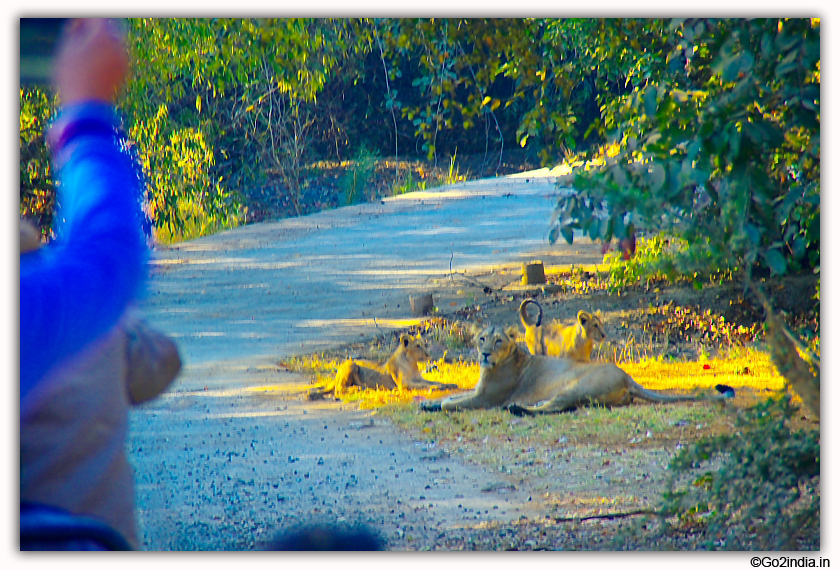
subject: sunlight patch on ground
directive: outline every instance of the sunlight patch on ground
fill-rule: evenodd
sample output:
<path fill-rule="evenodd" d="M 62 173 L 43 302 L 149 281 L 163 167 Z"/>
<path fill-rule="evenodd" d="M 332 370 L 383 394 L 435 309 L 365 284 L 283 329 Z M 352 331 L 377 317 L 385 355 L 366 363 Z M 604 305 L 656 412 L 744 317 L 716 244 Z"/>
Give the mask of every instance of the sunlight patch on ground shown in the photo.
<path fill-rule="evenodd" d="M 414 269 L 399 268 L 395 269 L 385 270 L 373 269 L 346 271 L 342 271 L 341 274 L 349 275 L 394 276 L 404 277 L 405 276 L 414 275 L 424 277 L 428 276 L 428 271 L 420 269 Z"/>
<path fill-rule="evenodd" d="M 419 318 L 401 319 L 378 319 L 368 318 L 346 319 L 312 319 L 299 321 L 293 325 L 298 328 L 310 328 L 340 326 L 373 326 L 378 325 L 397 328 L 406 328 L 420 323 L 424 321 L 426 317 L 417 317 Z"/>
<path fill-rule="evenodd" d="M 209 419 L 247 418 L 291 415 L 297 415 L 300 413 L 295 410 L 283 409 L 283 410 L 252 412 L 238 412 L 218 414 L 209 414 L 205 417 Z"/>
<path fill-rule="evenodd" d="M 227 337 L 251 339 L 269 338 L 273 338 L 273 333 L 262 333 L 252 332 L 236 333 L 212 331 L 204 331 L 186 334 L 180 333 L 168 333 L 168 336 L 175 338 L 183 338 L 187 337 L 194 338 L 217 337 Z M 251 321 L 245 321 L 237 324 L 243 324 Z"/>
<path fill-rule="evenodd" d="M 275 393 L 276 394 L 299 394 L 311 388 L 310 383 L 297 383 L 293 384 L 258 386 L 234 389 L 200 390 L 184 392 L 173 392 L 162 395 L 164 397 L 175 398 L 192 396 L 197 397 L 226 398 L 247 395 Z"/>
<path fill-rule="evenodd" d="M 714 389 L 715 384 L 726 384 L 736 389 L 743 388 L 759 391 L 766 390 L 777 391 L 785 389 L 785 382 L 770 361 L 769 355 L 755 350 L 748 350 L 738 357 L 690 362 L 662 362 L 652 359 L 636 363 L 625 363 L 620 366 L 640 384 L 648 389 L 675 391 L 693 391 Z M 361 408 L 376 408 L 387 404 L 408 402 L 439 398 L 458 391 L 417 390 L 399 391 L 375 390 L 352 390 L 346 400 L 357 402 Z M 478 380 L 480 367 L 474 362 L 462 362 L 448 363 L 440 360 L 434 363 L 434 368 L 422 375 L 428 380 L 444 383 L 455 383 L 462 389 L 473 389 Z"/>
<path fill-rule="evenodd" d="M 735 358 L 690 362 L 661 362 L 651 358 L 638 363 L 625 363 L 620 366 L 638 382 L 648 388 L 659 390 L 685 390 L 713 388 L 717 384 L 726 384 L 734 388 L 748 388 L 756 390 L 771 390 L 776 391 L 784 389 L 785 381 L 778 373 L 770 360 L 769 355 L 756 351 L 750 351 L 744 355 Z"/>

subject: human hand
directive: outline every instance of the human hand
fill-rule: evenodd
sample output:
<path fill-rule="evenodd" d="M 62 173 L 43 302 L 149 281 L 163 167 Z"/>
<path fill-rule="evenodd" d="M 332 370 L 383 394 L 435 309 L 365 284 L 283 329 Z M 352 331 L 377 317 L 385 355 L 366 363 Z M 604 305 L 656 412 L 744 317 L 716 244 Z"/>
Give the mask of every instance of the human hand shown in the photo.
<path fill-rule="evenodd" d="M 68 24 L 60 41 L 54 68 L 54 83 L 59 93 L 62 105 L 92 100 L 113 103 L 120 87 L 124 82 L 128 69 L 128 54 L 121 32 L 115 23 L 105 19 L 75 19 Z"/>

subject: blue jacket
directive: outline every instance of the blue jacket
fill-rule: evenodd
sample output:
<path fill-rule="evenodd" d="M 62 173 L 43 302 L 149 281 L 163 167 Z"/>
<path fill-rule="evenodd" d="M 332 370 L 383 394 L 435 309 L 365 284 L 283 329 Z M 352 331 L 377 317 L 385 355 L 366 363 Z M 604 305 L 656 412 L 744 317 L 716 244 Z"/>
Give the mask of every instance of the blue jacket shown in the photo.
<path fill-rule="evenodd" d="M 49 138 L 59 176 L 57 190 L 60 209 L 55 219 L 57 238 L 48 246 L 20 257 L 20 380 L 22 399 L 50 369 L 104 334 L 114 326 L 128 305 L 140 292 L 145 278 L 147 253 L 140 225 L 138 178 L 128 154 L 120 150 L 119 120 L 113 109 L 104 103 L 89 102 L 67 107 L 52 125 Z"/>

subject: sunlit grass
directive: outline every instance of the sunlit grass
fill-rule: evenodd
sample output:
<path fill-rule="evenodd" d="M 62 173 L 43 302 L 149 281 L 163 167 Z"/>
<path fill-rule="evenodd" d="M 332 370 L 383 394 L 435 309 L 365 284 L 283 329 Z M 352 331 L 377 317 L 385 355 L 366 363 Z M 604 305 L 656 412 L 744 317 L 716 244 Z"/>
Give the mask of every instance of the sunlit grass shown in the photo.
<path fill-rule="evenodd" d="M 735 388 L 747 388 L 758 391 L 765 390 L 779 391 L 784 389 L 784 380 L 773 365 L 768 354 L 757 350 L 746 349 L 738 353 L 731 354 L 727 357 L 689 362 L 669 362 L 658 359 L 646 359 L 639 362 L 629 362 L 621 364 L 622 368 L 638 382 L 648 388 L 659 390 L 695 390 L 712 388 L 717 384 L 725 384 Z"/>
<path fill-rule="evenodd" d="M 212 214 L 207 212 L 200 202 L 190 197 L 178 198 L 177 208 L 178 212 L 178 217 L 183 220 L 183 227 L 174 231 L 168 226 L 159 227 L 154 229 L 154 236 L 157 242 L 169 245 L 180 242 L 187 241 L 236 227 L 242 222 L 242 216 L 230 215 L 226 219 L 221 215 Z"/>

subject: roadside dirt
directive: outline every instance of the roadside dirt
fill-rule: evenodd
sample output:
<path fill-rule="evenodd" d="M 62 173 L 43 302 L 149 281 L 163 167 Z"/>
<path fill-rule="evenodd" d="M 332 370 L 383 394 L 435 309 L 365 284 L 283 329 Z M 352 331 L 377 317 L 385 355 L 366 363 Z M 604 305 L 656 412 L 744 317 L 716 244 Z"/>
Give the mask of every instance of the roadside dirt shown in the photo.
<path fill-rule="evenodd" d="M 419 193 L 277 222 L 256 224 L 155 252 L 148 296 L 142 307 L 150 322 L 178 340 L 186 367 L 171 391 L 132 412 L 128 453 L 136 470 L 138 514 L 144 550 L 258 550 L 281 533 L 313 522 L 363 524 L 379 534 L 389 549 L 600 549 L 623 521 L 559 522 L 560 516 L 590 513 L 600 500 L 605 507 L 646 508 L 661 491 L 674 442 L 651 441 L 627 450 L 598 441 L 572 447 L 559 444 L 556 458 L 528 458 L 528 449 L 510 449 L 511 457 L 526 465 L 517 470 L 493 469 L 472 455 L 479 451 L 453 451 L 398 430 L 380 416 L 340 401 L 305 402 L 302 396 L 313 379 L 288 372 L 279 362 L 291 356 L 324 352 L 348 355 L 374 350 L 374 342 L 421 322 L 409 314 L 409 295 L 432 292 L 440 315 L 515 325 L 517 304 L 526 295 L 538 295 L 549 319 L 571 320 L 579 309 L 601 308 L 609 338 L 626 343 L 630 334 L 662 353 L 682 356 L 703 346 L 655 336 L 650 319 L 639 320 L 639 308 L 698 298 L 679 288 L 633 291 L 629 296 L 609 296 L 595 280 L 583 291 L 523 288 L 519 284 L 522 263 L 540 258 L 548 267 L 577 267 L 601 262 L 600 246 L 584 240 L 548 247 L 548 220 L 558 192 L 551 179 L 528 175 L 465 183 L 440 191 Z M 746 309 L 738 310 L 738 292 L 707 288 L 700 306 L 733 312 L 729 321 L 755 322 Z M 433 358 L 442 355 L 443 346 L 432 346 Z M 806 292 L 810 282 L 794 285 Z"/>

